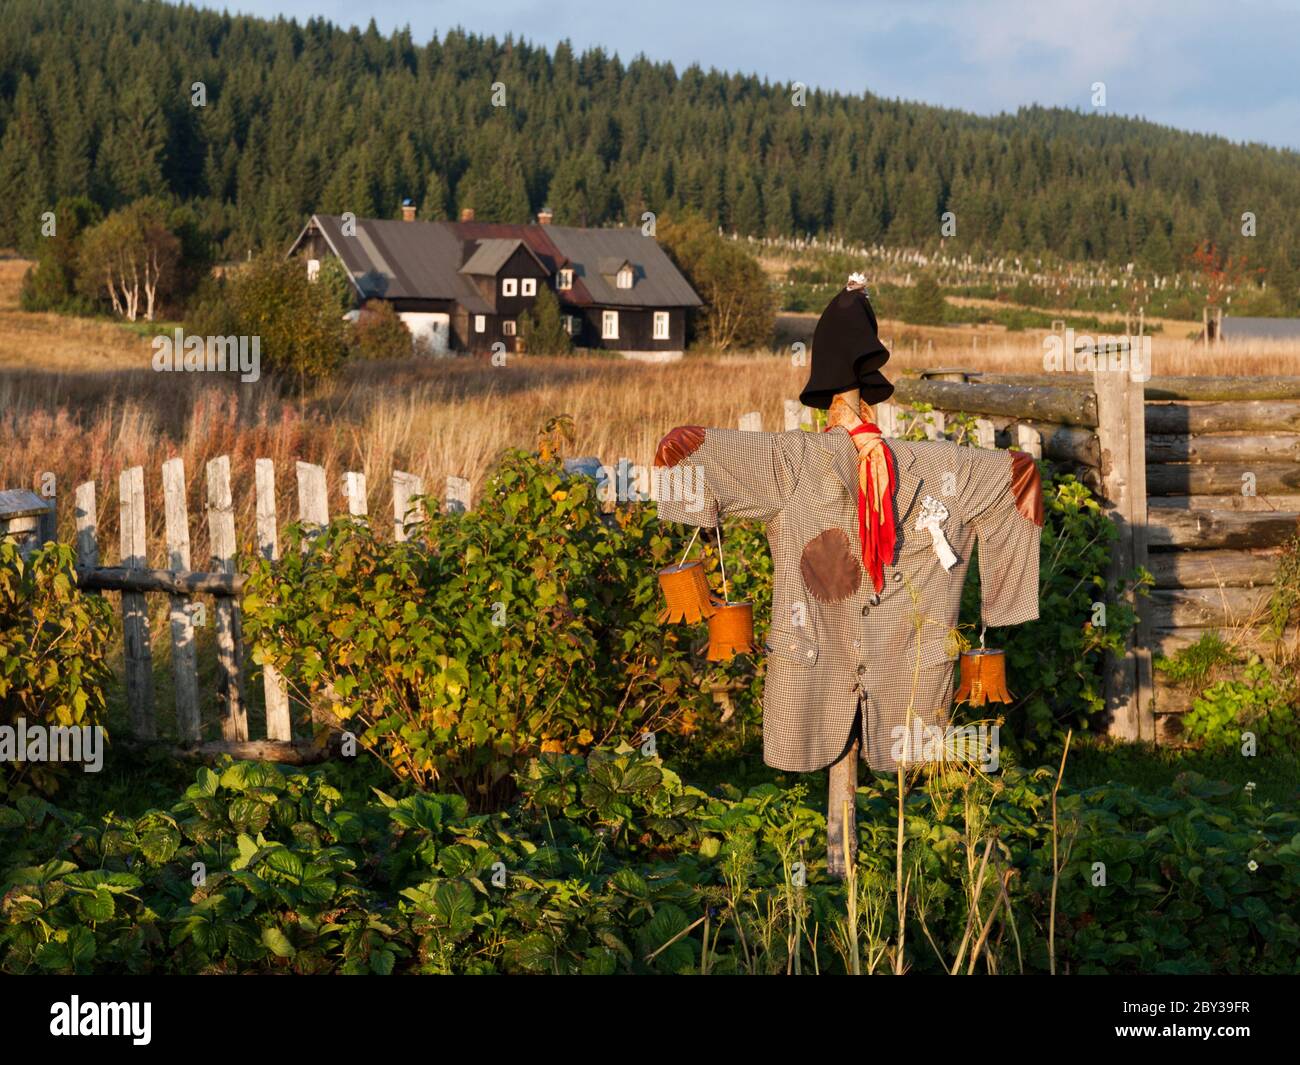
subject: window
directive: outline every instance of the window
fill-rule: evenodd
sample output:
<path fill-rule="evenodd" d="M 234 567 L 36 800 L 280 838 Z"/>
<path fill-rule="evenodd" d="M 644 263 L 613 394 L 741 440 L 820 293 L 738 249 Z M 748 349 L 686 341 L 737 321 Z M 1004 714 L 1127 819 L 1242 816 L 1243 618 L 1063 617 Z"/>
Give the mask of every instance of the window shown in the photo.
<path fill-rule="evenodd" d="M 502 296 L 507 297 L 512 297 L 516 295 L 517 289 L 517 279 L 513 278 L 506 278 L 502 280 Z"/>
<path fill-rule="evenodd" d="M 474 315 L 474 331 L 477 333 L 484 333 L 486 330 L 486 317 L 483 315 Z"/>
<path fill-rule="evenodd" d="M 616 276 L 616 286 L 621 289 L 631 289 L 633 286 L 633 271 L 630 265 L 625 264 L 618 272 Z"/>
<path fill-rule="evenodd" d="M 505 320 L 502 324 L 502 331 L 504 336 L 516 336 L 516 320 Z"/>
<path fill-rule="evenodd" d="M 520 292 L 521 296 L 528 297 L 536 295 L 536 278 L 522 278 Z"/>
<path fill-rule="evenodd" d="M 670 339 L 669 313 L 665 311 L 654 311 L 653 328 L 653 339 L 664 340 Z"/>
<path fill-rule="evenodd" d="M 581 320 L 578 316 L 565 315 L 564 318 L 566 332 L 571 336 L 579 335 L 581 326 Z"/>
<path fill-rule="evenodd" d="M 310 281 L 315 281 L 318 277 L 320 269 L 320 260 L 316 259 L 307 259 L 307 276 Z"/>
<path fill-rule="evenodd" d="M 573 283 L 573 270 L 569 268 L 558 270 L 557 279 L 557 288 L 562 291 L 571 290 Z"/>
<path fill-rule="evenodd" d="M 619 335 L 619 315 L 617 311 L 607 310 L 602 312 L 602 339 L 618 339 Z"/>

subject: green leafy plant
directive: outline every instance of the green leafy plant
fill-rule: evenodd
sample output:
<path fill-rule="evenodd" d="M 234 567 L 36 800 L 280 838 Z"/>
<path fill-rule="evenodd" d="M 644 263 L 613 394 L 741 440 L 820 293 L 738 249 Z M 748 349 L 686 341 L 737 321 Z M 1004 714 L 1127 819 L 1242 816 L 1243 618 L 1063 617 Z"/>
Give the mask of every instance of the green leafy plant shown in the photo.
<path fill-rule="evenodd" d="M 0 540 L 0 725 L 13 726 L 20 717 L 33 726 L 91 726 L 103 723 L 106 712 L 105 692 L 113 677 L 106 657 L 111 639 L 111 610 L 104 598 L 83 594 L 77 586 L 74 551 L 66 545 L 48 544 L 24 559 L 13 540 Z M 64 767 L 55 762 L 39 763 L 19 761 L 0 763 L 0 793 L 34 787 L 47 793 L 56 790 Z"/>

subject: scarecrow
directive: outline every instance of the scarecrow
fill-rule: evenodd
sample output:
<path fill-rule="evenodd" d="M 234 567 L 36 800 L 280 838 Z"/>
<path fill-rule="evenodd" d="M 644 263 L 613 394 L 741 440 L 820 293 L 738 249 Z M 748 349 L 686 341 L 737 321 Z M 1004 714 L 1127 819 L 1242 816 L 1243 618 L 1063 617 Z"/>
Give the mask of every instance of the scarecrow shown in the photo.
<path fill-rule="evenodd" d="M 764 521 L 775 570 L 763 702 L 764 761 L 782 771 L 811 772 L 830 767 L 828 868 L 841 877 L 857 846 L 852 820 L 859 756 L 875 772 L 932 760 L 935 754 L 914 749 L 910 737 L 947 726 L 959 642 L 955 639 L 962 589 L 974 545 L 979 544 L 983 624 L 1000 628 L 1038 618 L 1039 546 L 1044 511 L 1038 469 L 1029 455 L 930 441 L 883 440 L 871 408 L 894 393 L 880 369 L 889 360 L 861 275 L 854 274 L 822 313 L 814 334 L 810 376 L 800 398 L 805 406 L 828 410 L 827 431 L 769 433 L 683 426 L 672 429 L 659 443 L 655 459 L 660 518 L 706 528 L 716 528 L 725 516 Z M 1007 697 L 994 680 L 990 694 L 984 681 L 972 686 L 994 698 Z M 697 488 L 689 493 L 671 491 L 685 474 Z M 717 612 L 721 604 L 707 597 L 697 617 Z"/>

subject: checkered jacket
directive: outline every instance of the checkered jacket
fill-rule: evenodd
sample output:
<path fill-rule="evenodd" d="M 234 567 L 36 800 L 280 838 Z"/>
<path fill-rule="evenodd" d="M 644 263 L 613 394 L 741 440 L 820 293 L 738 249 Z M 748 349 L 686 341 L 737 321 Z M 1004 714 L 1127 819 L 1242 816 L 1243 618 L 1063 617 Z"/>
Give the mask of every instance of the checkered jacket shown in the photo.
<path fill-rule="evenodd" d="M 656 459 L 655 492 L 661 519 L 711 528 L 726 516 L 764 521 L 774 564 L 773 608 L 766 639 L 767 667 L 762 701 L 765 763 L 783 771 L 813 771 L 831 764 L 844 752 L 855 728 L 860 730 L 863 757 L 874 770 L 893 771 L 897 729 L 946 724 L 952 694 L 955 656 L 948 634 L 957 623 L 962 589 L 974 544 L 979 541 L 983 623 L 1003 627 L 1037 618 L 1041 502 L 1036 516 L 1013 492 L 1013 454 L 936 442 L 886 441 L 895 458 L 897 546 L 878 595 L 862 564 L 857 527 L 857 450 L 847 431 L 766 433 L 681 426 L 665 436 Z M 942 528 L 958 562 L 944 570 L 928 532 L 913 528 L 926 498 L 942 503 L 949 513 Z M 1016 456 L 1015 469 L 1022 494 L 1027 480 L 1039 492 L 1038 471 L 1027 457 Z"/>

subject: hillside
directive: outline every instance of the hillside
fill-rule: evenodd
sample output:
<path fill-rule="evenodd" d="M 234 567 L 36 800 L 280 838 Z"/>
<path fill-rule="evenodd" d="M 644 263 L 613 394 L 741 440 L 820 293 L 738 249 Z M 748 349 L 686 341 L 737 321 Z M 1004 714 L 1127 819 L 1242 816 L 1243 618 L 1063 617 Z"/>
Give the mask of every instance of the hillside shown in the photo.
<path fill-rule="evenodd" d="M 832 234 L 854 242 L 925 248 L 938 244 L 940 214 L 953 211 L 958 233 L 947 244 L 964 252 L 1025 252 L 1058 260 L 1131 262 L 1158 273 L 1177 270 L 1203 238 L 1244 254 L 1284 291 L 1294 292 L 1300 256 L 1300 155 L 1113 117 L 1034 107 L 994 118 L 879 98 L 810 91 L 803 107 L 792 106 L 789 87 L 744 76 L 556 48 L 453 32 L 430 42 L 336 27 L 322 20 L 273 22 L 134 0 L 8 0 L 0 30 L 0 244 L 30 249 L 41 214 L 61 198 L 85 194 L 106 209 L 154 192 L 192 202 L 198 218 L 226 256 L 289 239 L 312 210 L 390 216 L 403 196 L 413 196 L 427 219 L 473 205 L 482 217 L 519 221 L 547 202 L 559 222 L 599 224 L 691 208 L 738 234 Z M 1240 236 L 1242 210 L 1255 212 L 1259 236 Z"/>

